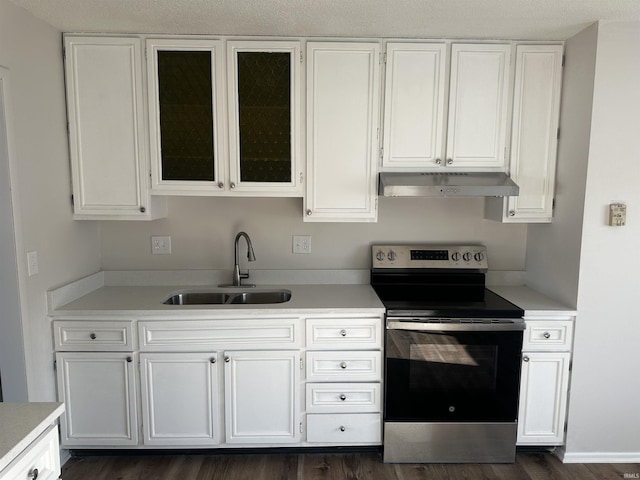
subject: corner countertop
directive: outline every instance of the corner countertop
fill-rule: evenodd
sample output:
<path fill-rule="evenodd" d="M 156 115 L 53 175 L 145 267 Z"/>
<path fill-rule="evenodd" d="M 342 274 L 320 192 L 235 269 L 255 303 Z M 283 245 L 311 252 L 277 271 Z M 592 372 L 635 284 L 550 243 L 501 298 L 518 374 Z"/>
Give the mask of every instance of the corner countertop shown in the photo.
<path fill-rule="evenodd" d="M 525 312 L 525 317 L 530 316 L 550 317 L 559 316 L 575 316 L 577 311 L 528 287 L 524 286 L 490 286 L 489 289 L 523 309 Z"/>
<path fill-rule="evenodd" d="M 48 402 L 44 403 L 0 403 L 0 472 L 10 463 L 60 416 L 64 411 L 64 404 L 55 402 Z"/>
<path fill-rule="evenodd" d="M 51 313 L 54 317 L 67 316 L 74 317 L 89 314 L 93 315 L 100 314 L 114 316 L 134 316 L 138 317 L 159 316 L 193 316 L 210 314 L 214 312 L 237 315 L 258 315 L 281 314 L 289 312 L 293 314 L 316 313 L 326 313 L 350 311 L 367 314 L 380 314 L 384 312 L 384 307 L 370 285 L 341 285 L 288 285 L 260 286 L 253 288 L 222 288 L 215 286 L 103 286 L 75 300 L 54 309 Z M 241 290 L 260 291 L 282 289 L 290 290 L 292 294 L 290 301 L 282 303 L 255 305 L 166 305 L 162 302 L 175 292 L 212 290 L 232 293 Z"/>

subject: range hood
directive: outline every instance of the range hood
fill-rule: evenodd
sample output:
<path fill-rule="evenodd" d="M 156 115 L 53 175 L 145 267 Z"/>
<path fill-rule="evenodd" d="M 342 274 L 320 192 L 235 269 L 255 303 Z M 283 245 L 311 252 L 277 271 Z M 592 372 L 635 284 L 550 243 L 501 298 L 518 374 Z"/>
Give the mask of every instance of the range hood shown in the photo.
<path fill-rule="evenodd" d="M 418 172 L 412 173 L 384 172 L 380 173 L 379 194 L 386 197 L 439 197 L 490 196 L 494 197 L 515 196 L 519 195 L 519 187 L 503 172 L 460 172 L 444 173 Z"/>

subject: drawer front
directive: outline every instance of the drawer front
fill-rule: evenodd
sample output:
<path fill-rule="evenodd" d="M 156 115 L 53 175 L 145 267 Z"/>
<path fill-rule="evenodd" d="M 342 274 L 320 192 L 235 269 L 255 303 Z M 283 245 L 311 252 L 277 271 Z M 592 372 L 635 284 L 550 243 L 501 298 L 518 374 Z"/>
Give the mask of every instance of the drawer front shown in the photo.
<path fill-rule="evenodd" d="M 6 480 L 31 479 L 36 477 L 40 480 L 51 480 L 58 479 L 60 474 L 60 461 L 57 426 L 52 425 L 7 466 L 0 474 L 0 480 Z"/>
<path fill-rule="evenodd" d="M 382 347 L 382 339 L 381 328 L 382 323 L 380 318 L 366 318 L 362 319 L 350 318 L 314 318 L 306 320 L 306 339 L 308 348 L 337 349 L 378 349 Z"/>
<path fill-rule="evenodd" d="M 291 319 L 224 320 L 182 321 L 142 321 L 137 325 L 141 351 L 201 351 L 214 348 L 221 349 L 258 348 L 262 350 L 268 349 L 299 348 L 300 338 L 301 320 L 297 318 Z"/>
<path fill-rule="evenodd" d="M 377 351 L 313 351 L 307 353 L 306 373 L 308 381 L 333 382 L 360 381 L 365 381 L 376 382 L 381 380 L 382 365 L 381 358 L 381 352 Z"/>
<path fill-rule="evenodd" d="M 523 340 L 523 351 L 571 351 L 572 339 L 573 321 L 526 321 L 526 328 Z"/>
<path fill-rule="evenodd" d="M 343 444 L 368 443 L 381 444 L 381 415 L 376 413 L 369 414 L 307 414 L 307 441 L 311 443 L 324 443 Z"/>
<path fill-rule="evenodd" d="M 53 321 L 55 347 L 57 351 L 133 351 L 135 343 L 133 336 L 133 321 Z"/>
<path fill-rule="evenodd" d="M 306 383 L 306 410 L 310 413 L 350 413 L 381 412 L 381 383 Z"/>

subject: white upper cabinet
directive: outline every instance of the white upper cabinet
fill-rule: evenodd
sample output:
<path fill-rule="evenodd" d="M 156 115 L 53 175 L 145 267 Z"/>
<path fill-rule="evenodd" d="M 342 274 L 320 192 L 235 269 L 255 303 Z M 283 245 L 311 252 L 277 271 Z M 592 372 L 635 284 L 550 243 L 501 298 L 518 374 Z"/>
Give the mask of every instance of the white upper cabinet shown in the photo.
<path fill-rule="evenodd" d="M 511 46 L 507 44 L 451 44 L 450 74 L 447 76 L 447 43 L 387 43 L 386 63 L 384 143 L 382 166 L 386 168 L 401 167 L 421 170 L 448 168 L 471 170 L 504 170 L 509 88 Z"/>
<path fill-rule="evenodd" d="M 442 162 L 446 79 L 446 56 L 447 48 L 446 44 L 428 43 L 388 43 L 386 50 L 386 67 L 383 167 L 416 167 L 435 166 Z"/>
<path fill-rule="evenodd" d="M 487 211 L 493 211 L 492 218 L 506 222 L 550 222 L 552 218 L 555 177 L 562 68 L 563 45 L 518 45 L 516 51 L 516 66 L 513 108 L 510 172 L 511 177 L 520 187 L 520 195 L 502 200 L 492 199 L 487 205 Z"/>
<path fill-rule="evenodd" d="M 377 217 L 377 169 L 380 81 L 380 46 L 378 42 L 353 43 L 323 42 L 308 42 L 307 47 L 307 173 L 305 204 L 305 221 L 375 221 Z"/>
<path fill-rule="evenodd" d="M 153 187 L 154 192 L 165 194 L 209 194 L 226 191 L 224 126 L 226 121 L 222 83 L 222 73 L 224 69 L 222 41 L 212 40 L 171 39 L 149 39 L 147 43 L 147 67 L 150 147 Z"/>
<path fill-rule="evenodd" d="M 450 86 L 446 151 L 446 166 L 455 168 L 494 167 L 499 170 L 505 169 L 505 154 L 507 123 L 507 110 L 509 94 L 510 58 L 511 46 L 506 44 L 453 44 L 451 48 L 451 63 Z"/>
<path fill-rule="evenodd" d="M 166 200 L 150 198 L 148 155 L 145 132 L 141 41 L 136 38 L 65 36 L 65 64 L 70 146 L 74 201 L 74 219 L 150 220 L 166 215 Z"/>
<path fill-rule="evenodd" d="M 300 133 L 301 116 L 300 109 L 300 85 L 301 55 L 299 42 L 228 41 L 227 45 L 228 105 L 230 175 L 230 188 L 236 192 L 271 193 L 280 196 L 302 196 L 303 182 L 301 166 Z"/>

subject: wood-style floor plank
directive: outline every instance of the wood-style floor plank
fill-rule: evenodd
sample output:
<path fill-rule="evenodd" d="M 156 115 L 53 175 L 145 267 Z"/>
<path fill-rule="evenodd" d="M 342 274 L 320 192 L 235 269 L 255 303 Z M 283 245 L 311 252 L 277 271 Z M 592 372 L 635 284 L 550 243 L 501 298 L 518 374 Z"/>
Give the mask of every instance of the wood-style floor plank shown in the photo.
<path fill-rule="evenodd" d="M 557 457 L 545 452 L 519 452 L 514 464 L 384 464 L 379 453 L 373 452 L 351 453 L 243 453 L 225 454 L 221 453 L 173 454 L 153 454 L 73 457 L 63 468 L 62 480 L 298 480 L 615 480 L 634 477 L 640 473 L 640 464 L 563 464 Z"/>

